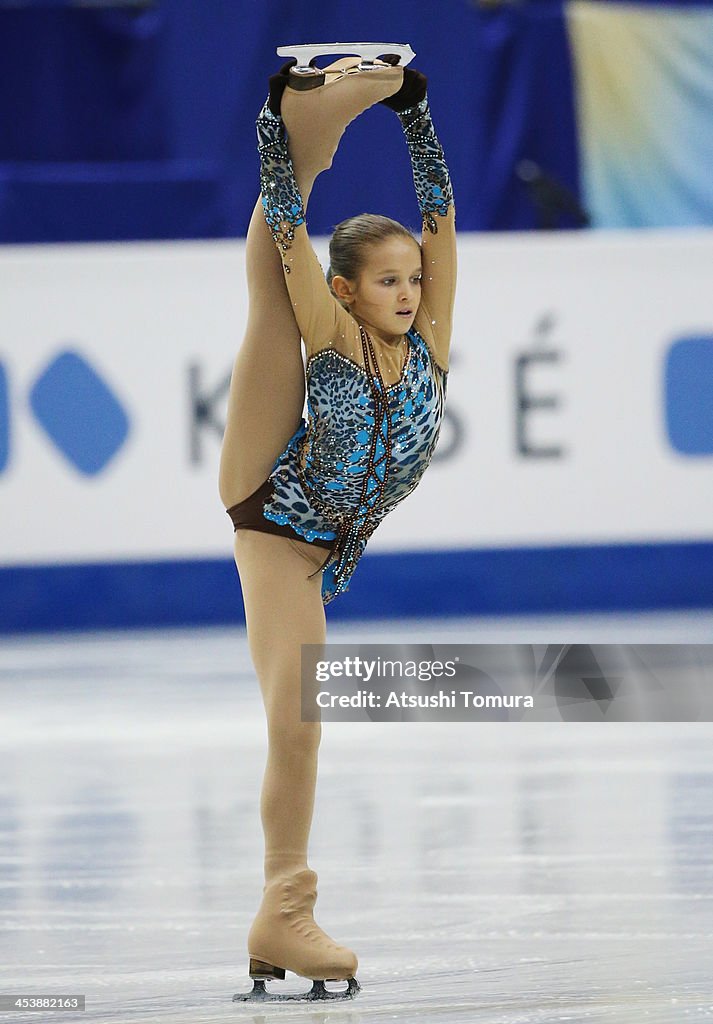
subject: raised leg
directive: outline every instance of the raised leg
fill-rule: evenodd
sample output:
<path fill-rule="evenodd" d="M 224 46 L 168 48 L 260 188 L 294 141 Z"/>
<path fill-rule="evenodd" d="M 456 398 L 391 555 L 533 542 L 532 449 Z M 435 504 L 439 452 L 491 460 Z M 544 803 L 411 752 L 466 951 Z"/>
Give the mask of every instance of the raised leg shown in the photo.
<path fill-rule="evenodd" d="M 249 225 L 246 246 L 249 312 L 244 341 L 234 363 L 221 459 L 219 489 L 226 508 L 248 497 L 265 481 L 276 459 L 299 424 L 304 405 L 305 385 L 299 333 L 284 279 L 280 256 L 268 229 L 259 199 Z M 404 72 L 399 68 L 386 68 L 380 71 L 332 78 L 325 86 L 307 93 L 297 93 L 288 88 L 283 97 L 283 115 L 290 139 L 290 152 L 305 210 L 316 176 L 329 166 L 345 128 L 360 112 L 399 89 Z M 350 64 L 347 58 L 329 67 L 340 68 Z"/>
<path fill-rule="evenodd" d="M 252 494 L 268 476 L 276 459 L 299 424 L 305 399 L 305 384 L 299 332 L 285 284 L 280 257 L 265 221 L 261 203 L 259 198 L 252 215 L 246 242 L 246 258 L 249 300 L 249 313 L 243 342 L 235 360 L 232 373 L 226 424 L 221 453 L 219 488 L 224 507 L 228 508 Z"/>

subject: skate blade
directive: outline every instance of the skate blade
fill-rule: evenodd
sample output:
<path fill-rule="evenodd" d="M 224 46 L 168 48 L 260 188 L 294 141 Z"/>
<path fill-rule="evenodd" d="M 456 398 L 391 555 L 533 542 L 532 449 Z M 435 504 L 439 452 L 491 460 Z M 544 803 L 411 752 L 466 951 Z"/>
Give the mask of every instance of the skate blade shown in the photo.
<path fill-rule="evenodd" d="M 406 67 L 416 56 L 410 45 L 401 43 L 364 43 L 329 43 L 299 44 L 279 47 L 276 52 L 278 56 L 296 59 L 297 63 L 291 70 L 292 75 L 314 75 L 321 72 L 309 63 L 318 56 L 359 56 L 361 61 L 358 66 L 361 71 L 375 70 L 384 66 L 375 63 L 379 57 L 398 57 L 397 65 L 386 62 L 394 66 Z"/>
<path fill-rule="evenodd" d="M 347 982 L 347 988 L 338 990 L 327 989 L 323 980 L 314 980 L 310 990 L 303 993 L 284 993 L 268 990 L 264 979 L 253 979 L 253 989 L 247 993 L 236 993 L 231 1001 L 239 1002 L 308 1001 L 327 1001 L 353 999 L 360 990 L 360 986 L 356 978 L 349 978 Z"/>

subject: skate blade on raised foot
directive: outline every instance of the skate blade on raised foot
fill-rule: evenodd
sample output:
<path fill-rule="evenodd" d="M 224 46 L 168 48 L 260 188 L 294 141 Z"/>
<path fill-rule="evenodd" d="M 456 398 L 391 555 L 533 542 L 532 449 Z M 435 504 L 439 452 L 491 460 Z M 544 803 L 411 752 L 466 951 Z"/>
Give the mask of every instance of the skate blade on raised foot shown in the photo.
<path fill-rule="evenodd" d="M 276 52 L 278 56 L 296 58 L 297 64 L 289 70 L 294 75 L 316 76 L 321 73 L 319 68 L 314 67 L 311 63 L 317 56 L 360 56 L 359 70 L 366 71 L 378 69 L 383 66 L 375 63 L 378 58 L 398 57 L 396 66 L 407 66 L 416 56 L 410 45 L 402 43 L 383 43 L 351 42 L 349 43 L 328 43 L 298 44 L 278 47 Z M 386 62 L 393 65 L 392 61 Z"/>
<path fill-rule="evenodd" d="M 248 1001 L 260 1002 L 277 1001 L 323 1001 L 353 999 L 360 990 L 360 986 L 356 978 L 347 979 L 347 988 L 338 990 L 327 989 L 323 980 L 314 980 L 309 991 L 301 993 L 282 993 L 278 991 L 270 991 L 265 988 L 266 979 L 260 978 L 253 978 L 253 989 L 247 993 L 236 993 L 233 997 L 233 1002 Z"/>

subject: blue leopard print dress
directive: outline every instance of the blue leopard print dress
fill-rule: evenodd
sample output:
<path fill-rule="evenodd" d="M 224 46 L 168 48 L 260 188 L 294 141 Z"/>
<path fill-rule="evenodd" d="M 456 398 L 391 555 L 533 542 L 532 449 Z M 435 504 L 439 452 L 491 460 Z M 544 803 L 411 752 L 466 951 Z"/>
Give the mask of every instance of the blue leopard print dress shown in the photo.
<path fill-rule="evenodd" d="M 287 285 L 306 347 L 307 416 L 275 463 L 269 478 L 272 488 L 262 507 L 262 516 L 308 542 L 334 542 L 322 567 L 322 595 L 325 605 L 345 589 L 370 536 L 385 516 L 416 488 L 433 455 L 443 417 L 447 377 L 447 352 L 455 284 L 455 236 L 452 193 L 447 167 L 431 119 L 427 98 L 399 115 L 409 147 L 417 196 L 424 223 L 422 300 L 414 322 L 404 339 L 401 373 L 392 347 L 370 336 L 333 296 L 304 229 L 304 208 L 294 177 L 284 123 L 265 106 L 257 122 L 261 172 L 261 187 L 265 217 L 281 255 Z M 388 370 L 398 379 L 389 385 L 384 378 Z"/>

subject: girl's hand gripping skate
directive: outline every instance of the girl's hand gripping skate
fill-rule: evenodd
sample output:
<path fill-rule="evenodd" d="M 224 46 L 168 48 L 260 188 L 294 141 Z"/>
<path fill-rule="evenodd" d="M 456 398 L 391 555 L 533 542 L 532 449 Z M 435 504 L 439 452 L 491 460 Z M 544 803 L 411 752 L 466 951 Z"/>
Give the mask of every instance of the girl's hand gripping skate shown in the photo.
<path fill-rule="evenodd" d="M 415 106 L 425 98 L 427 89 L 427 79 L 425 75 L 411 68 L 405 68 L 403 84 L 396 94 L 379 101 L 396 112 L 400 113 Z"/>

